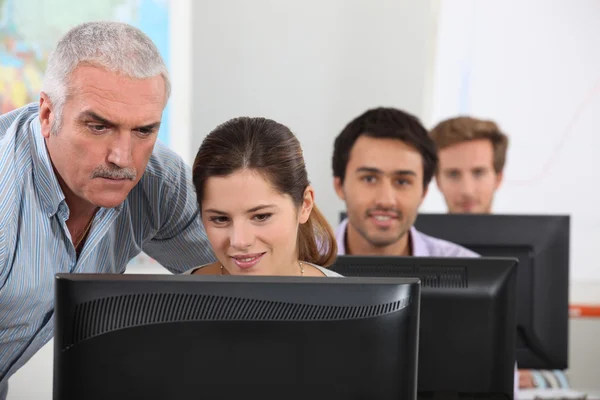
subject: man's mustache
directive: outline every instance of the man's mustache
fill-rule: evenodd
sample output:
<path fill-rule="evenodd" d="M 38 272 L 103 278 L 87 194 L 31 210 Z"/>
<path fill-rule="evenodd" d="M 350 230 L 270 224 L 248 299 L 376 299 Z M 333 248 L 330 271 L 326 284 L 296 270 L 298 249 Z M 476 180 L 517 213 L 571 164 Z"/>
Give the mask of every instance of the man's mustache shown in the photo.
<path fill-rule="evenodd" d="M 92 178 L 122 179 L 135 180 L 137 174 L 135 168 L 120 168 L 116 167 L 98 166 L 92 173 Z"/>

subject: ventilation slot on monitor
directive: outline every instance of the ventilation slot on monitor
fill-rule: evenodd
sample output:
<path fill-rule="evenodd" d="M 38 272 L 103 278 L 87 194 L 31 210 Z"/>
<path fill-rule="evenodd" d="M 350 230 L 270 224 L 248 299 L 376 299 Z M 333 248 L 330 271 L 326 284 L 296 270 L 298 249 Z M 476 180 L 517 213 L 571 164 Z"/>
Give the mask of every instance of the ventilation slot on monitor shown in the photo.
<path fill-rule="evenodd" d="M 369 318 L 395 312 L 404 308 L 410 303 L 410 297 L 383 305 L 361 306 L 329 306 L 292 303 L 206 295 L 149 293 L 147 294 L 134 294 L 105 298 L 80 304 L 75 309 L 71 333 L 64 336 L 63 348 L 67 348 L 89 338 L 120 329 L 144 325 L 160 323 L 198 321 L 318 321 Z"/>
<path fill-rule="evenodd" d="M 353 264 L 335 266 L 334 270 L 345 276 L 362 276 L 385 277 L 411 277 L 420 278 L 422 287 L 443 288 L 468 288 L 468 282 L 467 269 L 463 266 L 429 266 L 385 265 L 370 264 L 368 265 Z"/>
<path fill-rule="evenodd" d="M 421 267 L 417 269 L 423 287 L 442 288 L 468 288 L 468 282 L 466 267 L 456 266 L 450 267 L 433 266 L 429 267 Z"/>

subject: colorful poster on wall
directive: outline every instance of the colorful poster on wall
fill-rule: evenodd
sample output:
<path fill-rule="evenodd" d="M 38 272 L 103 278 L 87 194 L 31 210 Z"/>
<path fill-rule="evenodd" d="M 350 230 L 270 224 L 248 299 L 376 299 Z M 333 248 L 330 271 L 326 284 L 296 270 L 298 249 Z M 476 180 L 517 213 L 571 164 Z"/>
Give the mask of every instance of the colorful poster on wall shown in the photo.
<path fill-rule="evenodd" d="M 129 23 L 141 29 L 154 41 L 168 65 L 169 59 L 169 29 L 168 0 L 89 0 L 77 2 L 70 0 L 0 0 L 0 115 L 31 102 L 37 103 L 48 56 L 61 36 L 74 26 L 84 22 L 98 20 L 111 20 Z M 169 112 L 168 107 L 164 113 L 159 137 L 164 143 L 169 144 Z"/>

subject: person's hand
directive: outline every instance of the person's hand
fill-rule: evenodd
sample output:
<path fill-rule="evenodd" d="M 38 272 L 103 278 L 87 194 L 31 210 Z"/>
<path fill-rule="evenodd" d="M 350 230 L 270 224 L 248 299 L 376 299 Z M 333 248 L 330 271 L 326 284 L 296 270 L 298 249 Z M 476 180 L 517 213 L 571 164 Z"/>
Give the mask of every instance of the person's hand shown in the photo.
<path fill-rule="evenodd" d="M 519 378 L 519 387 L 520 389 L 525 388 L 535 388 L 535 385 L 533 375 L 531 371 L 529 370 L 520 369 L 518 370 Z"/>

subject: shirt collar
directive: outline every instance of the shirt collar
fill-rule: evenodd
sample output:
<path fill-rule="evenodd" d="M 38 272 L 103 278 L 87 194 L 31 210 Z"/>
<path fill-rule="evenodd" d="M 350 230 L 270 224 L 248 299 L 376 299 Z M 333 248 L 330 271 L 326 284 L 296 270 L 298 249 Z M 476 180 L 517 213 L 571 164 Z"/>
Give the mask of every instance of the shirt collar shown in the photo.
<path fill-rule="evenodd" d="M 339 224 L 335 231 L 335 235 L 337 244 L 337 254 L 340 255 L 345 255 L 346 253 L 345 245 L 346 243 L 346 233 L 347 229 L 348 219 L 346 218 Z"/>
<path fill-rule="evenodd" d="M 61 188 L 55 173 L 47 150 L 45 141 L 41 131 L 41 127 L 39 119 L 39 113 L 36 112 L 29 123 L 30 137 L 32 141 L 33 178 L 35 183 L 35 189 L 40 200 L 45 213 L 50 217 L 56 214 L 62 203 L 66 213 L 67 211 L 64 194 Z"/>
<path fill-rule="evenodd" d="M 409 242 L 411 246 L 411 255 L 421 257 L 429 256 L 428 248 L 423 237 L 423 235 L 415 229 L 412 225 L 409 231 L 410 238 Z M 347 227 L 348 223 L 348 219 L 346 217 L 340 224 L 337 228 L 335 233 L 337 243 L 338 251 L 338 255 L 346 255 L 346 248 L 345 250 Z"/>
<path fill-rule="evenodd" d="M 414 226 L 411 226 L 410 231 L 410 241 L 412 248 L 412 255 L 418 257 L 427 257 L 431 256 L 430 252 L 424 237 Z"/>

